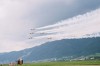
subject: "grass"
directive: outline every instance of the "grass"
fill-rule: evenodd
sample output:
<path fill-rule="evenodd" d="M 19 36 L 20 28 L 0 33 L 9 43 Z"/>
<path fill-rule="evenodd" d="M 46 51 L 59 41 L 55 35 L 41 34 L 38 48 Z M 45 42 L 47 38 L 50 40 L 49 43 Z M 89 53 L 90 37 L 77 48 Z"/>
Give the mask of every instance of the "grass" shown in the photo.
<path fill-rule="evenodd" d="M 88 60 L 88 61 L 61 61 L 61 62 L 38 62 L 38 63 L 29 63 L 30 64 L 26 63 L 22 65 L 21 66 L 100 66 L 100 61 L 99 60 Z M 3 66 L 8 66 L 8 65 L 3 65 Z M 17 66 L 17 65 L 16 65 Z M 20 66 L 20 65 L 19 65 Z"/>
<path fill-rule="evenodd" d="M 46 62 L 34 63 L 28 64 L 24 64 L 21 66 L 100 66 L 100 61 L 99 60 L 91 61 L 87 60 L 89 61 L 68 61 L 64 62 L 66 61 L 60 62 Z"/>

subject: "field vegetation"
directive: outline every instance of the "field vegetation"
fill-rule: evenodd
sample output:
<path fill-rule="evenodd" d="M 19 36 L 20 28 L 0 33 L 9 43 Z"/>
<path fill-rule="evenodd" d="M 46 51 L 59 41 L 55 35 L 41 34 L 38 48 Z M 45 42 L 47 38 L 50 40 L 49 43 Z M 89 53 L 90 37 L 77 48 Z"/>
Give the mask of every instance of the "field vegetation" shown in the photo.
<path fill-rule="evenodd" d="M 39 62 L 29 63 L 25 63 L 22 65 L 13 65 L 16 66 L 100 66 L 100 60 L 86 60 L 84 61 L 64 61 L 50 62 Z M 1 66 L 10 66 L 8 64 L 4 64 Z"/>
<path fill-rule="evenodd" d="M 33 63 L 27 64 L 29 63 L 21 65 L 24 66 L 100 66 L 100 61 L 98 60 L 86 60 L 84 61 L 66 61 L 52 62 L 41 62 Z"/>

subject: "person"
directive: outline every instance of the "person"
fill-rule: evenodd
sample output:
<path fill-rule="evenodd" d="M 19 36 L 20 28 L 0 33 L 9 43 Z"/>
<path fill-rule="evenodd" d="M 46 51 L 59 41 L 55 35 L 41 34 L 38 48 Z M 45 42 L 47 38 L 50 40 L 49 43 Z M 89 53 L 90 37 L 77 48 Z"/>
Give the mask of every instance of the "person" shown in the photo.
<path fill-rule="evenodd" d="M 22 65 L 23 63 L 23 61 L 21 57 L 19 60 L 18 58 L 17 64 Z"/>

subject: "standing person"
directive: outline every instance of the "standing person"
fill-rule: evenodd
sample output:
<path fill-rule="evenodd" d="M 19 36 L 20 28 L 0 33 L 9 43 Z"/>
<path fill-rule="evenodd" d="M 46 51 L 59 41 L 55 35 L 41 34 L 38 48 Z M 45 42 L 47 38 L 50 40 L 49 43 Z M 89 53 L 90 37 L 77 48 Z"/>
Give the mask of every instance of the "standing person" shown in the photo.
<path fill-rule="evenodd" d="M 18 65 L 22 65 L 23 63 L 23 59 L 21 58 L 19 59 L 18 59 L 17 63 Z"/>

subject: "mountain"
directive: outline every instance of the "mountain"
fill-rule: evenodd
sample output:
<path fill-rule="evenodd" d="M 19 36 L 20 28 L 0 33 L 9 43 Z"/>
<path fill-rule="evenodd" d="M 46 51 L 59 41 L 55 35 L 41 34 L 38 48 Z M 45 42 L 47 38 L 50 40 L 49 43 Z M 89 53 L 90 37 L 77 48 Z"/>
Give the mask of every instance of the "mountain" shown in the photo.
<path fill-rule="evenodd" d="M 19 51 L 15 51 L 7 53 L 1 53 L 0 56 L 0 63 L 7 63 L 12 61 L 16 61 L 19 57 L 23 57 L 23 60 L 26 61 L 34 61 L 48 59 L 53 58 L 57 58 L 71 56 L 77 57 L 81 56 L 85 56 L 97 53 L 100 53 L 100 37 L 96 37 L 94 38 L 90 38 L 74 39 L 66 39 L 60 40 L 49 42 L 46 43 L 39 46 L 34 47 L 32 48 L 26 49 Z"/>

